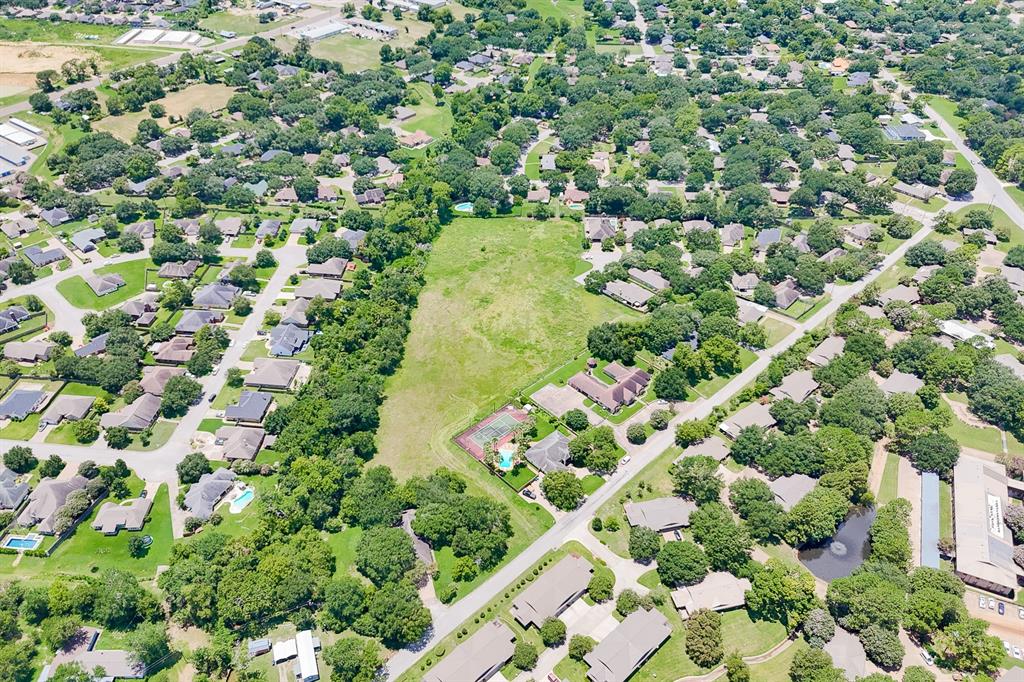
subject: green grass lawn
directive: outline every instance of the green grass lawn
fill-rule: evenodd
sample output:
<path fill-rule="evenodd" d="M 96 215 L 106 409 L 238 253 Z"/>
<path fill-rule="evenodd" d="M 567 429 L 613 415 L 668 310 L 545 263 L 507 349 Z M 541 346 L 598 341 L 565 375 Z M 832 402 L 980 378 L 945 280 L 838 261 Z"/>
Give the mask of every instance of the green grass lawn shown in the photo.
<path fill-rule="evenodd" d="M 582 478 L 581 483 L 585 494 L 589 496 L 597 490 L 605 483 L 605 479 L 603 477 L 592 474 L 588 474 Z"/>
<path fill-rule="evenodd" d="M 450 132 L 453 124 L 453 117 L 450 107 L 445 103 L 439 106 L 434 97 L 428 83 L 416 82 L 410 86 L 420 97 L 420 103 L 409 107 L 417 113 L 412 119 L 402 122 L 400 127 L 410 132 L 421 130 L 436 139 Z"/>
<path fill-rule="evenodd" d="M 939 485 L 940 515 L 940 538 L 953 538 L 953 517 L 952 494 L 951 487 L 948 482 L 940 480 Z"/>
<path fill-rule="evenodd" d="M 608 298 L 590 295 L 571 279 L 580 248 L 577 224 L 555 220 L 541 222 L 514 218 L 478 219 L 461 217 L 446 227 L 434 246 L 425 274 L 426 284 L 411 322 L 411 332 L 402 366 L 388 381 L 377 440 L 380 450 L 374 461 L 390 466 L 400 479 L 428 474 L 441 465 L 463 474 L 473 491 L 499 499 L 510 506 L 515 534 L 510 543 L 510 555 L 515 554 L 551 524 L 550 516 L 537 505 L 524 500 L 451 442 L 451 438 L 478 418 L 496 409 L 548 368 L 568 360 L 583 344 L 592 325 L 621 316 L 621 308 Z"/>
<path fill-rule="evenodd" d="M 802 638 L 797 640 L 784 651 L 765 662 L 750 666 L 751 679 L 761 682 L 789 682 L 791 678 L 789 672 L 793 660 L 797 653 L 808 646 Z"/>
<path fill-rule="evenodd" d="M 525 4 L 527 9 L 534 9 L 543 17 L 552 17 L 558 19 L 564 19 L 568 20 L 570 24 L 577 24 L 581 23 L 584 15 L 584 9 L 582 0 L 526 0 Z"/>
<path fill-rule="evenodd" d="M 957 104 L 947 98 L 938 96 L 930 96 L 928 103 L 931 108 L 961 135 L 963 135 L 963 127 L 966 123 L 966 120 L 956 115 Z"/>
<path fill-rule="evenodd" d="M 1022 190 L 1016 186 L 1008 186 L 1004 188 L 1007 193 L 1021 208 L 1024 208 L 1024 190 Z"/>
<path fill-rule="evenodd" d="M 24 556 L 17 567 L 10 566 L 12 557 L 0 557 L 0 576 L 36 578 L 58 574 L 90 575 L 108 568 L 117 568 L 128 571 L 141 578 L 151 579 L 155 577 L 157 566 L 169 563 L 171 548 L 173 542 L 169 499 L 167 485 L 161 485 L 153 498 L 153 505 L 147 522 L 141 531 L 132 532 L 122 531 L 113 536 L 104 535 L 89 527 L 99 507 L 80 523 L 71 537 L 58 547 L 52 556 L 45 558 Z M 130 556 L 128 549 L 129 538 L 136 535 L 153 537 L 153 544 L 143 556 L 138 558 Z M 133 495 L 137 495 L 142 489 L 141 481 L 134 477 L 128 485 Z"/>
<path fill-rule="evenodd" d="M 342 575 L 347 573 L 354 567 L 356 548 L 362 535 L 363 531 L 360 527 L 354 526 L 337 533 L 324 533 L 324 538 L 333 551 L 336 561 L 335 575 Z"/>
<path fill-rule="evenodd" d="M 40 413 L 34 413 L 29 415 L 23 421 L 12 421 L 5 427 L 0 430 L 0 438 L 5 439 L 26 441 L 34 435 L 38 430 L 38 426 L 40 418 Z"/>
<path fill-rule="evenodd" d="M 532 180 L 538 180 L 540 177 L 540 158 L 549 151 L 554 142 L 554 138 L 548 138 L 537 143 L 527 154 L 524 166 L 524 173 L 526 177 Z"/>
<path fill-rule="evenodd" d="M 241 35 L 253 34 L 268 30 L 288 23 L 289 17 L 266 23 L 261 23 L 256 15 L 236 13 L 227 11 L 213 13 L 199 22 L 200 27 L 214 32 L 225 31 L 232 31 Z"/>
<path fill-rule="evenodd" d="M 877 500 L 880 504 L 884 504 L 896 498 L 898 494 L 899 456 L 889 451 L 886 457 L 884 468 L 877 498 Z"/>
<path fill-rule="evenodd" d="M 126 284 L 113 292 L 101 297 L 96 295 L 81 276 L 74 276 L 57 283 L 57 289 L 66 300 L 76 308 L 94 310 L 104 310 L 124 302 L 143 292 L 146 284 L 146 269 L 155 267 L 152 261 L 147 258 L 123 262 L 99 268 L 95 272 L 99 274 L 120 274 L 124 279 Z"/>
<path fill-rule="evenodd" d="M 954 414 L 950 423 L 944 431 L 960 443 L 994 454 L 999 454 L 1003 452 L 1000 431 L 994 427 L 979 428 L 967 424 L 962 421 Z"/>
<path fill-rule="evenodd" d="M 771 317 L 766 317 L 759 323 L 766 332 L 767 340 L 767 346 L 771 347 L 778 343 L 788 336 L 793 331 L 794 327 L 786 323 Z"/>
<path fill-rule="evenodd" d="M 210 433 L 215 433 L 220 427 L 227 425 L 223 420 L 215 418 L 204 418 L 200 423 L 197 430 L 200 431 Z"/>
<path fill-rule="evenodd" d="M 140 434 L 133 434 L 131 443 L 127 447 L 128 450 L 146 452 L 155 450 L 166 444 L 178 423 L 164 420 L 158 420 L 152 428 L 152 435 L 148 444 L 143 444 Z"/>

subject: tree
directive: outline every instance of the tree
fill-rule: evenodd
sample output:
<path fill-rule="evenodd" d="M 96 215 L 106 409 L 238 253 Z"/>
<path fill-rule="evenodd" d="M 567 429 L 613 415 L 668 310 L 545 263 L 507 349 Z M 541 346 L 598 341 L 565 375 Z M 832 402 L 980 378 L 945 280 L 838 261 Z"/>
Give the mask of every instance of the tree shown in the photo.
<path fill-rule="evenodd" d="M 589 428 L 589 421 L 585 412 L 579 408 L 574 408 L 565 413 L 563 420 L 568 428 L 577 433 Z"/>
<path fill-rule="evenodd" d="M 660 548 L 660 543 L 661 539 L 660 535 L 651 529 L 643 526 L 634 526 L 630 528 L 629 545 L 629 553 L 631 558 L 640 563 L 648 563 L 655 558 Z"/>
<path fill-rule="evenodd" d="M 697 584 L 706 577 L 708 570 L 708 561 L 703 550 L 694 543 L 686 541 L 670 541 L 663 545 L 657 555 L 657 571 L 662 583 L 668 587 L 673 588 L 679 586 Z"/>
<path fill-rule="evenodd" d="M 653 383 L 655 395 L 660 399 L 670 401 L 682 401 L 687 399 L 690 381 L 685 368 L 679 365 L 675 364 L 656 374 Z"/>
<path fill-rule="evenodd" d="M 810 647 L 801 650 L 796 653 L 791 664 L 789 674 L 792 682 L 844 682 L 846 678 L 845 673 L 834 666 L 830 655 L 820 649 Z"/>
<path fill-rule="evenodd" d="M 717 665 L 722 659 L 724 655 L 721 626 L 721 617 L 717 612 L 706 609 L 698 609 L 686 622 L 686 638 L 685 649 L 688 657 L 700 666 L 707 668 Z"/>
<path fill-rule="evenodd" d="M 202 394 L 202 386 L 197 381 L 183 375 L 178 375 L 170 378 L 167 382 L 162 396 L 160 408 L 163 416 L 167 418 L 174 418 L 184 415 L 190 406 L 198 402 Z"/>
<path fill-rule="evenodd" d="M 203 474 L 212 473 L 212 467 L 208 459 L 201 452 L 193 452 L 185 456 L 177 465 L 176 469 L 180 483 L 185 484 L 192 484 L 197 482 Z"/>
<path fill-rule="evenodd" d="M 384 660 L 380 647 L 375 641 L 362 639 L 355 637 L 344 637 L 324 649 L 324 660 L 331 668 L 331 682 L 373 682 L 377 677 L 377 673 L 384 664 Z"/>
<path fill-rule="evenodd" d="M 824 487 L 819 484 L 788 512 L 789 526 L 785 532 L 786 542 L 797 547 L 822 541 L 834 535 L 839 524 L 845 519 L 850 507 L 849 499 L 839 491 Z"/>
<path fill-rule="evenodd" d="M 891 630 L 887 630 L 877 625 L 870 625 L 858 634 L 865 649 L 865 653 L 869 659 L 883 669 L 894 670 L 900 667 L 905 654 L 905 650 L 897 634 Z"/>
<path fill-rule="evenodd" d="M 147 547 L 146 543 L 142 537 L 137 535 L 129 536 L 128 547 L 129 555 L 135 558 L 140 558 L 145 555 L 148 548 Z"/>
<path fill-rule="evenodd" d="M 13 446 L 4 454 L 3 459 L 4 466 L 14 472 L 20 474 L 27 473 L 36 467 L 38 463 L 37 459 L 30 448 L 23 446 Z"/>
<path fill-rule="evenodd" d="M 578 661 L 582 661 L 584 657 L 592 651 L 596 645 L 595 640 L 589 636 L 577 634 L 572 636 L 569 643 L 568 652 L 571 659 Z"/>
<path fill-rule="evenodd" d="M 566 634 L 566 626 L 559 618 L 549 617 L 543 623 L 540 629 L 541 638 L 545 646 L 550 647 L 560 646 L 565 640 Z"/>
<path fill-rule="evenodd" d="M 912 666 L 905 669 L 902 682 L 935 682 L 935 675 L 927 669 L 921 666 Z"/>
<path fill-rule="evenodd" d="M 356 568 L 377 586 L 398 581 L 414 564 L 416 559 L 411 540 L 402 528 L 395 527 L 375 527 L 366 531 L 361 537 L 356 549 Z"/>
<path fill-rule="evenodd" d="M 751 675 L 749 667 L 738 653 L 734 652 L 728 655 L 725 660 L 726 674 L 727 682 L 751 682 Z"/>
<path fill-rule="evenodd" d="M 333 632 L 342 632 L 353 624 L 365 611 L 368 598 L 368 591 L 363 581 L 351 576 L 341 576 L 324 585 L 323 590 L 322 606 L 319 612 L 320 621 L 323 626 Z"/>
<path fill-rule="evenodd" d="M 871 555 L 873 560 L 888 563 L 905 571 L 911 565 L 912 553 L 910 539 L 908 531 L 912 510 L 910 503 L 906 499 L 898 498 L 880 508 L 869 532 L 871 543 Z"/>
<path fill-rule="evenodd" d="M 965 195 L 973 192 L 977 184 L 977 174 L 971 169 L 965 169 L 957 168 L 952 171 L 945 185 L 946 192 L 951 196 L 957 197 Z"/>
<path fill-rule="evenodd" d="M 273 267 L 277 264 L 277 262 L 273 254 L 270 250 L 264 248 L 258 251 L 254 259 L 255 268 L 262 269 Z"/>
<path fill-rule="evenodd" d="M 554 471 L 545 475 L 541 483 L 541 489 L 546 498 L 558 509 L 565 511 L 576 509 L 583 499 L 584 494 L 581 482 L 573 472 L 565 470 L 566 471 Z"/>
<path fill-rule="evenodd" d="M 821 648 L 832 639 L 835 633 L 836 625 L 835 621 L 831 615 L 823 608 L 816 608 L 809 612 L 803 625 L 804 633 L 810 645 L 817 648 Z"/>
<path fill-rule="evenodd" d="M 627 440 L 633 444 L 641 444 L 645 442 L 647 438 L 647 434 L 645 426 L 641 423 L 632 423 L 627 429 Z"/>
<path fill-rule="evenodd" d="M 153 666 L 170 655 L 171 650 L 166 626 L 162 623 L 144 623 L 136 627 L 127 637 L 127 648 L 132 661 L 147 667 Z"/>
<path fill-rule="evenodd" d="M 752 544 L 749 534 L 733 520 L 732 515 L 725 506 L 717 502 L 709 502 L 702 505 L 690 515 L 690 528 L 696 541 L 702 544 L 710 565 L 714 570 L 729 571 L 738 574 L 744 571 L 749 563 Z"/>
<path fill-rule="evenodd" d="M 612 598 L 614 585 L 614 575 L 606 572 L 597 572 L 591 578 L 588 584 L 588 596 L 594 601 L 599 603 L 604 602 Z"/>
<path fill-rule="evenodd" d="M 942 631 L 932 636 L 933 649 L 937 659 L 954 669 L 962 671 L 988 673 L 997 670 L 1005 656 L 999 637 L 987 635 L 987 622 L 974 618 L 968 618 L 951 625 Z"/>
<path fill-rule="evenodd" d="M 805 621 L 808 613 L 815 607 L 817 599 L 814 592 L 815 583 L 812 575 L 801 567 L 793 566 L 774 559 L 769 559 L 763 567 L 755 573 L 746 597 L 748 607 L 756 617 L 781 622 L 792 632 Z"/>
<path fill-rule="evenodd" d="M 919 470 L 935 472 L 944 476 L 950 474 L 959 457 L 960 451 L 959 443 L 944 432 L 937 431 L 920 436 L 910 443 L 907 454 Z"/>
<path fill-rule="evenodd" d="M 366 613 L 357 620 L 353 630 L 360 634 L 379 637 L 388 648 L 401 648 L 410 643 L 417 641 L 425 634 L 431 623 L 430 613 L 423 605 L 416 587 L 410 582 L 404 580 L 397 583 L 388 583 L 372 594 Z"/>
<path fill-rule="evenodd" d="M 521 670 L 531 670 L 536 666 L 538 658 L 538 653 L 535 647 L 523 641 L 517 641 L 513 651 L 512 662 L 515 667 Z"/>
<path fill-rule="evenodd" d="M 40 634 L 42 641 L 50 650 L 62 649 L 70 639 L 79 633 L 82 625 L 82 619 L 77 615 L 69 615 L 67 616 L 54 616 L 42 621 Z"/>
<path fill-rule="evenodd" d="M 717 461 L 709 456 L 700 455 L 685 458 L 673 465 L 670 472 L 673 480 L 675 492 L 700 504 L 717 500 L 724 484 L 717 472 L 719 466 Z"/>
<path fill-rule="evenodd" d="M 65 468 L 66 464 L 58 455 L 54 454 L 42 462 L 39 468 L 39 475 L 44 478 L 56 478 Z"/>
<path fill-rule="evenodd" d="M 108 446 L 115 449 L 125 449 L 131 442 L 132 435 L 125 427 L 108 427 L 105 432 L 105 439 Z"/>

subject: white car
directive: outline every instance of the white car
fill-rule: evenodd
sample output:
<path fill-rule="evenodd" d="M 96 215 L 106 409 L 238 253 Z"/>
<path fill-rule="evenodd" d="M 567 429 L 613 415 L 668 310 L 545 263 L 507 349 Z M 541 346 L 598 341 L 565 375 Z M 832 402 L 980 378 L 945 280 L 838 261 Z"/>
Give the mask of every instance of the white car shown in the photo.
<path fill-rule="evenodd" d="M 1019 646 L 1013 646 L 1013 650 L 1012 653 L 1013 657 L 1019 660 L 1023 659 L 1022 658 L 1022 652 Z"/>
<path fill-rule="evenodd" d="M 983 595 L 979 595 L 978 602 L 979 600 L 979 608 L 984 609 L 986 608 L 986 599 Z"/>
<path fill-rule="evenodd" d="M 631 456 L 627 455 L 625 455 L 620 459 L 619 463 L 620 467 L 625 465 L 631 461 Z"/>
<path fill-rule="evenodd" d="M 934 665 L 934 660 L 931 654 L 926 650 L 922 649 L 920 653 L 921 657 L 927 665 L 932 666 Z"/>
<path fill-rule="evenodd" d="M 1007 654 L 1007 655 L 1011 655 L 1012 649 L 1010 643 L 1004 640 L 1002 643 Z"/>
<path fill-rule="evenodd" d="M 988 600 L 988 608 L 991 610 L 995 610 L 996 606 L 996 601 L 995 599 L 990 597 Z"/>

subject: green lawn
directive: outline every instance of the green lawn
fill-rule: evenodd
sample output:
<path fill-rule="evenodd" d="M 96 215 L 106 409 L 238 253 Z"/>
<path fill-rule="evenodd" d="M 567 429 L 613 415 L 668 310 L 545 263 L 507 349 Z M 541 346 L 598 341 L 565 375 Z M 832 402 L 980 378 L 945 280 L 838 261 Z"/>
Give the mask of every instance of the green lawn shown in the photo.
<path fill-rule="evenodd" d="M 223 420 L 215 418 L 205 418 L 200 423 L 197 430 L 200 431 L 210 433 L 215 433 L 220 428 L 227 424 Z"/>
<path fill-rule="evenodd" d="M 564 19 L 568 20 L 570 24 L 581 24 L 584 14 L 584 9 L 582 0 L 526 0 L 525 5 L 527 9 L 534 9 L 543 17 L 552 17 L 556 19 Z"/>
<path fill-rule="evenodd" d="M 527 178 L 534 180 L 540 179 L 540 157 L 549 152 L 554 142 L 554 138 L 548 138 L 537 143 L 527 154 L 524 166 L 524 172 Z"/>
<path fill-rule="evenodd" d="M 421 130 L 436 139 L 450 132 L 454 121 L 450 107 L 444 102 L 440 107 L 436 102 L 428 83 L 416 82 L 410 86 L 420 97 L 420 103 L 409 107 L 417 113 L 413 118 L 401 123 L 400 127 L 410 132 Z"/>
<path fill-rule="evenodd" d="M 142 293 L 146 284 L 146 269 L 156 267 L 150 259 L 144 258 L 115 264 L 96 269 L 96 274 L 120 274 L 124 279 L 126 284 L 110 294 L 100 297 L 95 294 L 82 277 L 77 275 L 57 283 L 57 291 L 76 308 L 94 310 L 104 310 L 124 302 Z"/>
<path fill-rule="evenodd" d="M 588 474 L 582 478 L 581 483 L 585 494 L 589 496 L 597 490 L 605 483 L 605 479 L 603 477 L 592 474 Z"/>
<path fill-rule="evenodd" d="M 363 532 L 359 526 L 354 526 L 337 533 L 324 533 L 325 539 L 335 555 L 336 562 L 335 575 L 347 574 L 354 565 L 356 549 Z"/>
<path fill-rule="evenodd" d="M 377 438 L 379 450 L 374 462 L 390 466 L 400 479 L 428 474 L 441 465 L 463 474 L 473 491 L 499 499 L 510 506 L 515 537 L 510 540 L 510 556 L 518 552 L 551 524 L 551 518 L 539 505 L 525 501 L 450 441 L 454 435 L 506 402 L 541 373 L 569 359 L 583 345 L 591 325 L 623 315 L 619 306 L 609 299 L 588 294 L 571 279 L 580 248 L 578 224 L 556 220 L 539 222 L 515 218 L 458 218 L 446 227 L 434 246 L 425 273 L 426 284 L 413 317 L 403 365 L 387 383 Z"/>
<path fill-rule="evenodd" d="M 40 418 L 40 413 L 34 413 L 29 415 L 23 421 L 13 421 L 5 427 L 0 430 L 0 438 L 4 439 L 26 441 L 34 435 L 38 430 L 38 426 Z"/>
<path fill-rule="evenodd" d="M 1002 454 L 1002 441 L 999 430 L 994 427 L 979 428 L 966 424 L 953 414 L 950 424 L 945 428 L 945 432 L 960 443 L 989 453 Z"/>
<path fill-rule="evenodd" d="M 268 30 L 285 24 L 291 19 L 285 18 L 266 23 L 260 23 L 257 15 L 251 14 L 234 13 L 229 11 L 213 13 L 199 22 L 200 27 L 214 32 L 225 31 L 232 31 L 241 35 L 253 34 Z"/>
<path fill-rule="evenodd" d="M 147 444 L 143 444 L 140 434 L 133 434 L 131 443 L 126 449 L 134 451 L 142 451 L 146 452 L 155 450 L 166 444 L 178 423 L 162 420 L 158 420 L 152 428 L 152 436 Z"/>
<path fill-rule="evenodd" d="M 116 536 L 106 536 L 92 529 L 89 524 L 98 512 L 98 508 L 78 525 L 73 535 L 60 546 L 50 558 L 40 558 L 25 556 L 16 567 L 10 565 L 12 557 L 6 556 L 0 557 L 0 576 L 38 578 L 45 575 L 64 574 L 90 575 L 108 568 L 117 568 L 126 570 L 141 578 L 151 579 L 155 577 L 157 566 L 168 564 L 173 541 L 169 500 L 167 485 L 161 485 L 153 499 L 153 506 L 146 524 L 140 532 L 121 531 Z M 137 558 L 131 557 L 128 551 L 129 538 L 136 535 L 150 535 L 153 539 L 153 543 L 144 556 Z M 142 489 L 141 481 L 133 477 L 133 482 L 128 483 L 133 495 L 137 495 Z"/>
<path fill-rule="evenodd" d="M 966 123 L 966 120 L 956 115 L 957 104 L 947 98 L 938 96 L 930 96 L 928 102 L 929 106 L 941 117 L 960 134 L 963 135 L 963 127 Z"/>
<path fill-rule="evenodd" d="M 949 483 L 945 481 L 939 481 L 940 519 L 940 538 L 953 538 L 953 517 L 952 496 L 951 487 Z"/>
<path fill-rule="evenodd" d="M 878 494 L 877 500 L 880 504 L 884 504 L 896 498 L 898 493 L 899 456 L 892 452 L 888 452 L 886 458 L 883 472 Z"/>
<path fill-rule="evenodd" d="M 802 638 L 797 640 L 784 651 L 765 662 L 750 666 L 751 679 L 760 682 L 790 682 L 789 672 L 793 659 L 798 652 L 808 646 Z M 725 679 L 723 675 L 721 680 Z"/>
<path fill-rule="evenodd" d="M 1022 190 L 1018 187 L 1014 186 L 1008 186 L 1004 188 L 1011 198 L 1022 208 L 1024 208 L 1024 190 Z"/>
<path fill-rule="evenodd" d="M 767 338 L 767 346 L 771 347 L 778 343 L 788 336 L 793 331 L 794 327 L 784 322 L 770 317 L 766 317 L 760 323 L 761 327 L 765 330 Z"/>

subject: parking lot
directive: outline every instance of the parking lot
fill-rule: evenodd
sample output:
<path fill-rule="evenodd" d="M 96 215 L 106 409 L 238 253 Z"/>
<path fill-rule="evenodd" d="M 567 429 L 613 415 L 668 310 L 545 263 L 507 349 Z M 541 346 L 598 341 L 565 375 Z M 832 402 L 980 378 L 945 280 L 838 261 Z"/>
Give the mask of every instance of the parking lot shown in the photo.
<path fill-rule="evenodd" d="M 1004 643 L 1004 648 L 1008 643 L 1009 647 L 1008 654 L 1019 660 L 1024 660 L 1024 606 L 1015 603 L 995 596 L 981 593 L 973 590 L 968 590 L 965 594 L 965 602 L 969 612 L 972 616 L 982 619 L 991 624 L 990 634 L 999 637 Z"/>

